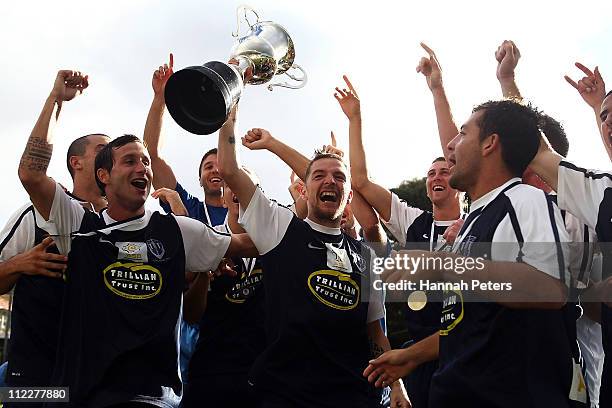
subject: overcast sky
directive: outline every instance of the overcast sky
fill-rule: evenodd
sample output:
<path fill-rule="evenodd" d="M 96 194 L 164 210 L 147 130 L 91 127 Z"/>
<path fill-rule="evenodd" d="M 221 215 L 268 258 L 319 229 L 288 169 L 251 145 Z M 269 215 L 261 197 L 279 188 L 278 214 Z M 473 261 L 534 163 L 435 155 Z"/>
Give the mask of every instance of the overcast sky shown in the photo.
<path fill-rule="evenodd" d="M 371 176 L 384 186 L 395 187 L 403 180 L 424 175 L 432 158 L 441 154 L 431 98 L 423 77 L 414 70 L 423 53 L 418 43 L 423 40 L 435 50 L 443 68 L 445 86 L 458 124 L 468 118 L 472 105 L 501 96 L 495 74 L 494 50 L 505 39 L 515 40 L 522 54 L 516 78 L 523 95 L 564 124 L 570 139 L 569 159 L 584 167 L 609 169 L 610 165 L 597 133 L 594 116 L 575 90 L 562 79 L 565 73 L 580 79 L 581 74 L 572 64 L 578 60 L 592 68 L 598 64 L 605 79 L 612 85 L 612 58 L 608 41 L 612 40 L 611 2 L 588 2 L 588 12 L 563 2 L 513 1 L 414 2 L 303 1 L 251 1 L 264 20 L 272 20 L 286 27 L 296 46 L 296 61 L 308 71 L 309 84 L 301 90 L 277 89 L 270 93 L 264 86 L 248 86 L 242 97 L 238 128 L 241 134 L 253 127 L 263 127 L 307 155 L 328 141 L 330 129 L 337 134 L 341 147 L 347 147 L 348 124 L 332 95 L 334 86 L 341 85 L 343 72 L 350 76 L 361 98 L 365 140 Z M 115 137 L 127 132 L 141 136 L 152 96 L 151 77 L 154 70 L 174 52 L 176 69 L 213 60 L 227 60 L 233 41 L 231 33 L 235 28 L 235 9 L 240 2 L 214 0 L 72 2 L 65 1 L 37 2 L 23 1 L 3 1 L 0 19 L 2 82 L 0 89 L 0 116 L 2 144 L 0 164 L 4 194 L 0 215 L 1 224 L 28 198 L 16 177 L 19 158 L 58 69 L 77 69 L 90 75 L 90 87 L 82 97 L 66 104 L 56 131 L 56 141 L 49 174 L 67 186 L 72 186 L 64 163 L 67 145 L 80 135 L 99 131 Z M 196 175 L 202 153 L 216 145 L 218 135 L 200 136 L 187 134 L 166 114 L 164 128 L 165 147 L 162 151 L 182 184 L 196 195 L 202 195 Z M 266 193 L 282 202 L 289 201 L 288 188 L 290 169 L 267 152 L 250 152 L 242 147 L 241 160 L 259 174 Z"/>

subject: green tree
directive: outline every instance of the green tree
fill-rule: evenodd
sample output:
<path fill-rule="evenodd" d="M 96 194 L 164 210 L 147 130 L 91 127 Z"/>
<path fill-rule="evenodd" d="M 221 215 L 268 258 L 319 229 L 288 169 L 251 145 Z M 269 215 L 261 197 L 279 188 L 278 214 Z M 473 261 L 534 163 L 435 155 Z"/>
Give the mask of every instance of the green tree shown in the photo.
<path fill-rule="evenodd" d="M 400 185 L 396 188 L 390 188 L 391 191 L 398 195 L 399 198 L 406 201 L 411 206 L 427 211 L 432 211 L 432 206 L 431 202 L 427 196 L 426 187 L 426 178 L 415 178 L 402 181 Z"/>

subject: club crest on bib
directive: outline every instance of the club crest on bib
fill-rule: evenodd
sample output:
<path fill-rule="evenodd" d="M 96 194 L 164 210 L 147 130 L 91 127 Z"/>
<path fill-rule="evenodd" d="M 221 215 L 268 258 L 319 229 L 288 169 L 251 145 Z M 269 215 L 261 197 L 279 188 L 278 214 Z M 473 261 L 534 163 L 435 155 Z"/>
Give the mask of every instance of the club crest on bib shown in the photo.
<path fill-rule="evenodd" d="M 160 241 L 156 239 L 150 239 L 146 241 L 146 244 L 149 252 L 153 255 L 159 260 L 163 258 L 165 254 L 165 250 L 164 246 L 161 241 Z"/>
<path fill-rule="evenodd" d="M 163 282 L 161 272 L 153 266 L 140 263 L 132 263 L 116 262 L 106 267 L 103 271 L 104 283 L 111 292 L 123 298 L 139 300 L 152 298 L 160 293 Z"/>
<path fill-rule="evenodd" d="M 308 279 L 308 286 L 310 290 L 317 299 L 325 305 L 338 310 L 349 310 L 353 309 L 358 305 L 360 298 L 360 287 L 348 274 L 333 270 L 322 270 L 311 273 Z"/>

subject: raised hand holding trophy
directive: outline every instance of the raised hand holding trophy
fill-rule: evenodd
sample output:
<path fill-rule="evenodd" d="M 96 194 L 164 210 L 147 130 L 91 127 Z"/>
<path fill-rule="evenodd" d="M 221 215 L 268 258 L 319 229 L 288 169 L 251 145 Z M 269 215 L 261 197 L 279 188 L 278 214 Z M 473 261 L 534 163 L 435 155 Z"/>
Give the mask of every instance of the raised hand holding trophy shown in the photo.
<path fill-rule="evenodd" d="M 267 83 L 276 75 L 285 74 L 296 83 L 281 82 L 268 85 L 270 91 L 275 86 L 297 89 L 305 86 L 307 79 L 305 71 L 294 62 L 295 54 L 294 44 L 286 30 L 280 25 L 270 21 L 260 21 L 259 16 L 252 8 L 243 5 L 237 8 L 237 31 L 232 36 L 239 37 L 241 11 L 244 11 L 244 19 L 249 26 L 249 31 L 237 41 L 232 50 L 229 63 L 210 61 L 201 66 L 191 66 L 175 72 L 168 80 L 165 89 L 165 97 L 166 105 L 172 117 L 183 129 L 196 134 L 211 134 L 220 128 L 226 120 L 229 113 L 240 97 L 245 84 L 257 85 Z M 247 18 L 247 12 L 252 12 L 258 19 L 252 25 Z M 296 76 L 287 71 L 293 69 L 300 71 L 302 75 Z"/>

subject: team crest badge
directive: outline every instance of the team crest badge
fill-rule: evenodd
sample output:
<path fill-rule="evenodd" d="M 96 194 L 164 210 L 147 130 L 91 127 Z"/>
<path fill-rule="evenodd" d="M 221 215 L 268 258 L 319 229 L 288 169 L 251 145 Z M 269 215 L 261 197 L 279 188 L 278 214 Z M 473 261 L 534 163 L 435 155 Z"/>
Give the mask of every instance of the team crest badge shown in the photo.
<path fill-rule="evenodd" d="M 160 241 L 156 239 L 150 239 L 145 242 L 150 253 L 155 256 L 158 260 L 161 260 L 165 254 L 165 249 L 161 241 Z"/>

